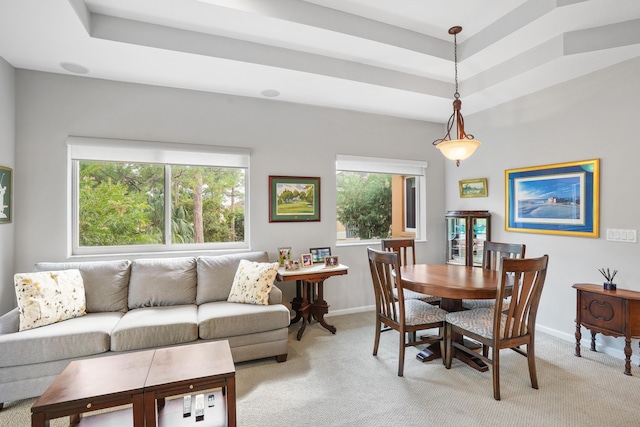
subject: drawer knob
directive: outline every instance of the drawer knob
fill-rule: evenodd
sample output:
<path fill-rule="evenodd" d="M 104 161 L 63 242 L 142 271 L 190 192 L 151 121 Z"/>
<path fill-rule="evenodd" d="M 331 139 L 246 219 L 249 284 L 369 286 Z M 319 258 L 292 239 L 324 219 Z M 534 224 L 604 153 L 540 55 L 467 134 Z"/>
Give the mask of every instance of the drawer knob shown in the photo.
<path fill-rule="evenodd" d="M 193 389 L 194 387 L 195 386 L 191 385 L 190 384 L 189 389 Z"/>
<path fill-rule="evenodd" d="M 89 409 L 93 406 L 91 405 L 93 404 L 89 403 L 86 405 L 87 409 Z"/>

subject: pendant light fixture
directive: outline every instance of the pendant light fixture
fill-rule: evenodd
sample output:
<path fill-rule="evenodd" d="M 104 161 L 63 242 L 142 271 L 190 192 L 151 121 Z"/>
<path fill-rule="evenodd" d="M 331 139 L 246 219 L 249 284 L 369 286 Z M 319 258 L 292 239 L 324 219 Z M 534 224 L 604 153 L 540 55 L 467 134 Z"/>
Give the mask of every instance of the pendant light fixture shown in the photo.
<path fill-rule="evenodd" d="M 457 40 L 456 35 L 462 31 L 462 27 L 458 26 L 454 26 L 447 31 L 454 36 L 454 52 L 455 74 L 455 89 L 453 105 L 453 113 L 449 119 L 447 127 L 447 132 L 444 138 L 436 140 L 433 143 L 442 153 L 448 159 L 456 161 L 456 166 L 459 166 L 461 160 L 469 158 L 482 143 L 474 139 L 473 135 L 466 133 L 464 127 L 464 119 L 460 111 L 462 102 L 458 90 L 457 55 Z M 454 124 L 456 128 L 456 139 L 452 139 L 451 132 Z"/>

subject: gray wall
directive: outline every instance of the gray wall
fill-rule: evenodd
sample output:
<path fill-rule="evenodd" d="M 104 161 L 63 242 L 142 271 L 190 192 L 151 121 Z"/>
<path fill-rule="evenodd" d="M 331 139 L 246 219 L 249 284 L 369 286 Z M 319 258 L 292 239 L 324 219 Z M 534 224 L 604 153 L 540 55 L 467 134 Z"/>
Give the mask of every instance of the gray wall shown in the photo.
<path fill-rule="evenodd" d="M 297 257 L 311 247 L 331 246 L 342 262 L 350 267 L 349 274 L 327 281 L 325 294 L 333 312 L 347 311 L 373 305 L 373 299 L 366 256 L 366 245 L 335 248 L 335 154 L 361 155 L 422 160 L 427 161 L 428 209 L 427 213 L 428 241 L 419 245 L 421 262 L 443 262 L 444 161 L 438 151 L 432 148 L 430 142 L 443 132 L 443 125 L 263 100 L 28 71 L 17 70 L 17 126 L 16 169 L 21 197 L 16 199 L 16 271 L 28 271 L 36 261 L 63 261 L 67 252 L 67 164 L 65 140 L 69 135 L 247 147 L 251 149 L 250 193 L 251 249 L 268 251 L 275 261 L 277 246 L 290 246 Z M 321 223 L 268 223 L 268 179 L 269 175 L 321 176 Z M 281 286 L 289 301 L 294 290 L 293 282 Z"/>
<path fill-rule="evenodd" d="M 269 251 L 274 260 L 277 246 L 292 246 L 295 255 L 306 251 L 308 247 L 330 245 L 350 269 L 349 275 L 328 280 L 325 294 L 333 313 L 353 311 L 372 304 L 366 258 L 366 245 L 335 248 L 335 188 L 334 161 L 336 153 L 426 160 L 428 164 L 428 241 L 418 246 L 419 262 L 443 263 L 444 210 L 451 209 L 489 209 L 493 215 L 493 240 L 526 243 L 528 256 L 550 254 L 550 269 L 538 317 L 539 328 L 571 341 L 575 328 L 575 292 L 570 286 L 577 282 L 603 283 L 597 267 L 618 268 L 617 286 L 640 291 L 640 272 L 634 268 L 639 254 L 638 244 L 606 242 L 605 228 L 638 228 L 639 197 L 631 190 L 638 179 L 636 163 L 640 155 L 635 126 L 640 94 L 640 59 L 636 59 L 465 118 L 468 130 L 484 142 L 481 149 L 457 168 L 429 144 L 443 133 L 442 125 L 268 101 L 18 70 L 17 74 L 16 179 L 17 198 L 15 202 L 15 271 L 29 270 L 34 262 L 63 260 L 66 253 L 67 226 L 66 137 L 72 135 L 251 147 L 251 249 Z M 601 158 L 600 239 L 508 232 L 504 231 L 504 173 L 505 169 L 589 159 Z M 268 224 L 267 177 L 274 174 L 316 176 L 322 177 L 322 222 L 309 224 Z M 459 199 L 457 180 L 482 177 L 489 179 L 489 198 Z M 599 336 L 598 343 L 608 352 L 622 358 L 622 341 Z M 3 309 L 13 284 L 5 281 L 0 289 Z M 292 284 L 282 286 L 290 299 Z M 11 77 L 3 76 L 3 86 L 10 86 Z"/>
<path fill-rule="evenodd" d="M 640 59 L 635 59 L 514 101 L 465 119 L 466 129 L 484 143 L 473 156 L 458 168 L 450 164 L 446 165 L 446 209 L 489 209 L 492 213 L 492 240 L 526 243 L 528 256 L 550 255 L 549 270 L 538 315 L 538 326 L 572 341 L 575 330 L 575 290 L 570 287 L 575 283 L 604 283 L 597 268 L 610 267 L 619 270 L 616 281 L 619 287 L 640 291 L 640 271 L 637 267 L 640 251 L 638 243 L 606 242 L 606 228 L 640 229 L 640 198 L 636 190 L 640 177 L 638 162 L 640 158 L 640 144 L 638 140 L 638 99 L 640 95 Z M 505 231 L 505 170 L 523 167 L 592 159 L 600 158 L 600 234 L 600 238 L 588 238 L 533 234 Z M 458 193 L 458 179 L 488 177 L 489 198 L 460 199 Z M 599 336 L 597 341 L 611 347 L 609 351 L 621 358 L 624 340 Z M 637 344 L 634 344 L 635 359 L 637 360 Z"/>
<path fill-rule="evenodd" d="M 4 59 L 0 58 L 0 166 L 14 168 L 15 160 L 15 70 Z M 13 287 L 14 261 L 14 244 L 15 216 L 14 222 L 7 224 L 0 224 L 0 313 L 4 313 L 15 306 L 15 295 Z"/>

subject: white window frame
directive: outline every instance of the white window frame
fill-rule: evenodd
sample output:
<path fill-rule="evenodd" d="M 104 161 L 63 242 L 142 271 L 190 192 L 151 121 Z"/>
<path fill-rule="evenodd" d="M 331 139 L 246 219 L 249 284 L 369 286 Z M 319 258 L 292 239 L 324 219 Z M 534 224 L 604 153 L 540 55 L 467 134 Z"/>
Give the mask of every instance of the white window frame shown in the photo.
<path fill-rule="evenodd" d="M 338 154 L 336 157 L 336 171 L 344 171 L 370 173 L 376 173 L 409 176 L 416 176 L 416 208 L 417 206 L 416 219 L 415 240 L 426 240 L 426 176 L 427 162 L 411 160 L 345 155 Z M 363 242 L 379 241 L 377 240 L 361 240 L 357 242 L 340 242 L 336 245 L 351 245 Z"/>
<path fill-rule="evenodd" d="M 68 200 L 68 256 L 77 256 L 113 254 L 134 254 L 168 252 L 184 252 L 210 250 L 245 250 L 250 248 L 249 223 L 249 174 L 250 150 L 242 148 L 158 142 L 69 136 L 67 140 Z M 244 215 L 245 233 L 243 242 L 224 242 L 193 244 L 169 244 L 84 247 L 79 246 L 79 161 L 105 161 L 139 163 L 153 163 L 161 165 L 185 165 L 211 167 L 232 167 L 245 169 L 245 210 Z M 165 226 L 165 230 L 171 219 L 170 205 L 165 203 Z M 165 177 L 165 199 L 170 200 L 171 187 L 166 181 L 171 178 Z"/>

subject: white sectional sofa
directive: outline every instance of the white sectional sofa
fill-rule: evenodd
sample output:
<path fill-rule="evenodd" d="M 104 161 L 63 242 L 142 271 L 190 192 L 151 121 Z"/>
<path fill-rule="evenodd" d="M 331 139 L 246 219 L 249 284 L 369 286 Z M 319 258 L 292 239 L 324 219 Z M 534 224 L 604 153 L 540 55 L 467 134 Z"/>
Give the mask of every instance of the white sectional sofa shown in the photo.
<path fill-rule="evenodd" d="M 275 356 L 279 363 L 287 359 L 289 310 L 282 302 L 282 292 L 274 286 L 269 295 L 269 305 L 244 304 L 227 301 L 238 265 L 242 259 L 258 262 L 268 262 L 268 254 L 264 252 L 250 252 L 230 255 L 109 261 L 54 263 L 38 263 L 35 271 L 79 269 L 83 280 L 86 299 L 86 315 L 44 326 L 19 332 L 19 313 L 17 308 L 0 318 L 0 409 L 4 402 L 39 396 L 71 361 L 121 352 L 191 343 L 197 341 L 228 340 L 235 362 Z"/>

